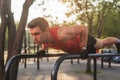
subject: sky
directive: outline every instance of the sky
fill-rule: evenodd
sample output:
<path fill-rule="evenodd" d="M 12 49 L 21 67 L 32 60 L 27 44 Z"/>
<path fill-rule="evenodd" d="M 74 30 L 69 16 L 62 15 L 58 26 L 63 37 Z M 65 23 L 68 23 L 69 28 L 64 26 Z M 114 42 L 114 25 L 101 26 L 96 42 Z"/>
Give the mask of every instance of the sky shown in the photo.
<path fill-rule="evenodd" d="M 14 14 L 15 20 L 19 21 L 20 19 L 21 14 L 22 10 L 22 6 L 24 2 L 24 0 L 11 0 L 11 9 Z"/>
<path fill-rule="evenodd" d="M 54 0 L 52 0 L 42 7 L 46 7 L 48 9 L 46 13 L 43 13 L 41 9 L 42 8 L 35 5 L 41 0 L 35 0 L 37 1 L 33 3 L 29 9 L 28 22 L 34 18 L 39 17 L 44 15 L 42 14 L 46 14 L 49 13 L 56 17 L 57 15 L 59 20 L 62 24 L 63 19 L 67 19 L 65 15 L 65 14 L 67 11 L 68 10 L 65 6 L 65 5 L 58 3 L 57 4 L 57 0 L 52 1 Z M 12 4 L 11 8 L 13 13 L 14 13 L 14 17 L 16 21 L 19 21 L 21 16 L 22 11 L 22 7 L 24 3 L 25 0 L 10 0 L 12 1 L 11 5 Z M 54 19 L 53 17 L 52 19 Z"/>
<path fill-rule="evenodd" d="M 11 5 L 12 3 L 11 7 L 13 14 L 14 12 L 14 17 L 16 21 L 20 21 L 20 19 L 22 11 L 23 5 L 25 0 L 10 0 L 12 1 Z M 36 9 L 35 8 L 34 4 L 30 7 L 29 11 L 28 20 L 29 21 L 34 18 L 40 16 L 40 10 Z M 16 3 L 17 3 L 17 4 L 16 5 Z"/>

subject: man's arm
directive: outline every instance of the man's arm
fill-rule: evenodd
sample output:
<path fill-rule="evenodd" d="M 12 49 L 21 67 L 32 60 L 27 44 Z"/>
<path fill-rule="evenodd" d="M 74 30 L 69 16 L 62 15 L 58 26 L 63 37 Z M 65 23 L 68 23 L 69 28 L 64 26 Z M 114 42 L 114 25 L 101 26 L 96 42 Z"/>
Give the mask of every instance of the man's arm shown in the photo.
<path fill-rule="evenodd" d="M 88 28 L 86 27 L 84 27 L 81 32 L 80 35 L 80 47 L 81 51 L 82 49 L 86 49 L 87 45 L 88 35 Z"/>
<path fill-rule="evenodd" d="M 58 36 L 59 40 L 64 41 L 66 41 L 79 35 L 80 35 L 80 49 L 83 49 L 83 47 L 86 47 L 88 36 L 88 28 L 86 26 L 78 25 L 77 26 L 63 27 L 61 27 L 58 31 Z"/>
<path fill-rule="evenodd" d="M 43 43 L 41 46 L 41 50 L 45 50 L 46 48 L 46 47 Z"/>
<path fill-rule="evenodd" d="M 39 50 L 36 54 L 41 57 L 42 57 L 42 54 L 43 56 L 46 52 L 45 51 L 46 48 L 44 44 L 41 44 L 41 50 Z"/>

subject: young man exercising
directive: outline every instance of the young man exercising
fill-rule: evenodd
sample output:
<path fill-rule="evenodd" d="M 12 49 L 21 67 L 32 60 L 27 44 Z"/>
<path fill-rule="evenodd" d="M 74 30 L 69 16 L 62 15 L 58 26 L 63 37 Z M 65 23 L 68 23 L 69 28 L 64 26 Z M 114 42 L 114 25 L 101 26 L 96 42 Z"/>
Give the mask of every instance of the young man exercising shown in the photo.
<path fill-rule="evenodd" d="M 49 27 L 49 26 L 48 22 L 44 19 L 40 17 L 34 19 L 28 23 L 28 27 L 30 30 L 30 34 L 31 34 L 33 39 L 37 45 L 45 44 L 44 45 L 45 47 L 47 47 L 45 46 L 50 47 L 55 49 L 64 50 L 62 51 L 70 53 L 72 54 L 77 53 L 81 53 L 81 51 L 85 50 L 86 48 L 89 53 L 91 52 L 93 53 L 96 49 L 100 49 L 113 44 L 119 44 L 120 46 L 120 39 L 113 37 L 108 37 L 104 39 L 100 39 L 94 38 L 89 35 L 88 34 L 88 28 L 86 26 L 80 25 L 76 25 L 67 27 L 63 26 L 65 27 Z M 44 49 L 45 49 L 45 48 L 41 48 Z"/>

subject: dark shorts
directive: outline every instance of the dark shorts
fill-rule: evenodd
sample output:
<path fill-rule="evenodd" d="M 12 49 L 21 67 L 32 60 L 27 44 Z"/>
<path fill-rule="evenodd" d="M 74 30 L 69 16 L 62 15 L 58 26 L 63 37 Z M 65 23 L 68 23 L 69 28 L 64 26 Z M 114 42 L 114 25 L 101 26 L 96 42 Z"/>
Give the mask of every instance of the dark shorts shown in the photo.
<path fill-rule="evenodd" d="M 96 39 L 93 37 L 89 35 L 88 36 L 87 47 L 87 51 L 90 53 L 96 53 L 96 50 L 94 46 L 96 43 Z"/>

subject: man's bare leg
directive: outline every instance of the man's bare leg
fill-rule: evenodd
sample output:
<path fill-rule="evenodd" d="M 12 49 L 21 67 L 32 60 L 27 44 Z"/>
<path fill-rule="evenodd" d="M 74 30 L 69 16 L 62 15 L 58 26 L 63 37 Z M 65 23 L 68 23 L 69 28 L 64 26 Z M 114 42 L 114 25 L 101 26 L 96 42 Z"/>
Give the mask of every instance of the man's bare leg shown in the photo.
<path fill-rule="evenodd" d="M 100 39 L 96 39 L 97 41 L 95 45 L 93 46 L 97 49 L 100 49 L 111 45 L 115 44 L 119 42 L 119 39 L 114 37 L 106 37 L 108 38 Z"/>

